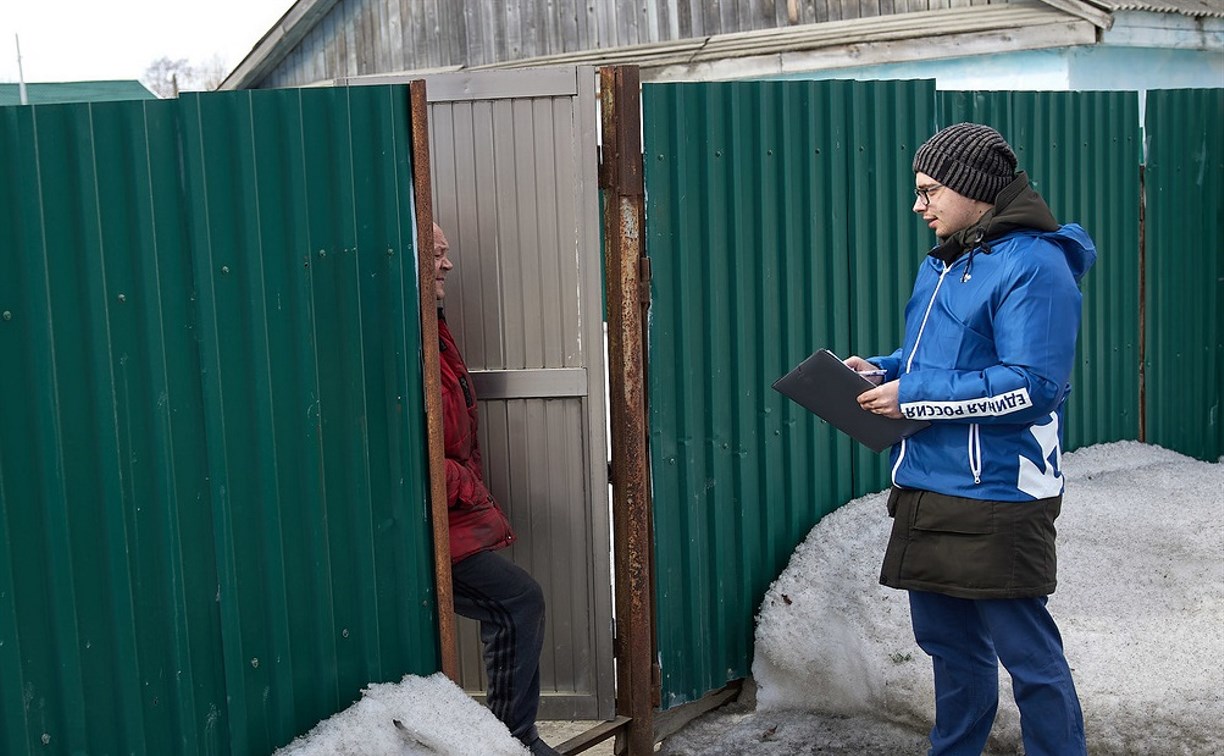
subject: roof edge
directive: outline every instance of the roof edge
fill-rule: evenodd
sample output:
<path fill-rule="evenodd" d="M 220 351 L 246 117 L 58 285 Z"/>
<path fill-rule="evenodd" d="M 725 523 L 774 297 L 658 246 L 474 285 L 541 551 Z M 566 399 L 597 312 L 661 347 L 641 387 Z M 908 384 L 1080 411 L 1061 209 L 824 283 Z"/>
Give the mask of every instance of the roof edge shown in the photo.
<path fill-rule="evenodd" d="M 1040 0 L 1040 2 L 1078 17 L 1091 23 L 1098 28 L 1104 30 L 1110 29 L 1113 24 L 1113 19 L 1111 14 L 1084 0 Z"/>
<path fill-rule="evenodd" d="M 245 89 L 265 76 L 277 65 L 286 58 L 293 49 L 340 0 L 297 0 L 260 40 L 217 88 L 218 91 Z"/>

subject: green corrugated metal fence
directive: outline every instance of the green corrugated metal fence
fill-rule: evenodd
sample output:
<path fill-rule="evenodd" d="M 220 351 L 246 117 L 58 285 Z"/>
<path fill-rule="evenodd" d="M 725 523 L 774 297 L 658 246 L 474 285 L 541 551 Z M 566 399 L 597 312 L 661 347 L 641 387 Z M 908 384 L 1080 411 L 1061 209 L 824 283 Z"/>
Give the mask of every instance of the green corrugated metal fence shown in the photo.
<path fill-rule="evenodd" d="M 921 224 L 909 216 L 910 159 L 933 123 L 934 90 L 929 84 L 827 82 L 646 85 L 643 95 L 648 202 L 647 247 L 652 260 L 654 289 L 650 324 L 649 395 L 656 542 L 657 624 L 665 708 L 694 698 L 748 672 L 755 610 L 764 591 L 815 521 L 852 497 L 882 486 L 885 463 L 770 389 L 771 382 L 818 347 L 869 354 L 901 338 L 901 313 L 923 248 Z"/>
<path fill-rule="evenodd" d="M 1145 112 L 1147 140 L 1146 201 L 1146 357 L 1146 440 L 1204 460 L 1218 461 L 1224 453 L 1224 322 L 1224 89 L 1148 91 Z"/>
<path fill-rule="evenodd" d="M 1130 92 L 939 92 L 940 127 L 965 120 L 989 124 L 1004 134 L 1017 153 L 1018 160 L 1061 223 L 1077 222 L 1087 230 L 1097 245 L 1099 259 L 1082 281 L 1083 305 L 1072 394 L 1066 409 L 1065 450 L 1102 442 L 1138 438 L 1139 290 L 1139 214 L 1141 143 L 1137 96 Z"/>
<path fill-rule="evenodd" d="M 438 668 L 428 515 L 417 293 L 413 258 L 408 106 L 404 87 L 194 95 L 175 101 L 0 108 L 0 365 L 0 752 L 267 753 L 354 700 L 365 683 Z"/>
<path fill-rule="evenodd" d="M 904 308 L 916 267 L 933 239 L 911 210 L 912 151 L 940 126 L 966 119 L 992 123 L 1010 138 L 1025 168 L 1061 220 L 1079 222 L 1094 236 L 1101 256 L 1084 283 L 1084 319 L 1068 411 L 1067 448 L 1139 436 L 1140 150 L 1138 103 L 1135 93 L 936 93 L 930 82 L 828 82 L 648 85 L 643 92 L 648 251 L 653 264 L 648 393 L 656 550 L 657 624 L 663 708 L 697 698 L 750 671 L 753 614 L 766 588 L 815 521 L 849 499 L 887 485 L 886 458 L 863 450 L 770 390 L 771 382 L 814 349 L 826 345 L 840 354 L 889 352 L 900 340 Z M 1200 261 L 1199 270 L 1218 270 L 1219 188 L 1201 200 L 1205 219 L 1216 209 L 1211 265 Z M 1204 407 L 1219 406 L 1218 373 L 1203 374 L 1215 392 L 1203 391 Z M 1208 311 L 1207 323 L 1221 322 L 1201 283 L 1195 306 Z M 1214 345 L 1219 370 L 1219 327 L 1195 346 Z M 1177 322 L 1153 322 L 1149 312 L 1149 341 L 1153 330 L 1179 329 Z M 1218 173 L 1218 155 L 1193 164 Z M 1210 97 L 1185 113 L 1210 110 Z"/>

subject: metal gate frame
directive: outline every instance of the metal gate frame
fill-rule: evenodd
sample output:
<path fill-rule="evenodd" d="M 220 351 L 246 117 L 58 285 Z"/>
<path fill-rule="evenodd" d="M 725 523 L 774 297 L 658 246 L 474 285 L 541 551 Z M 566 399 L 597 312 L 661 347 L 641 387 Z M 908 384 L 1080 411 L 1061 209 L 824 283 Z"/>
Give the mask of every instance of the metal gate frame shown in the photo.
<path fill-rule="evenodd" d="M 572 98 L 573 122 L 567 135 L 557 128 L 555 140 L 574 139 L 574 186 L 562 188 L 574 198 L 576 290 L 559 292 L 575 299 L 572 308 L 581 322 L 579 358 L 583 364 L 533 369 L 481 369 L 479 347 L 465 346 L 475 388 L 482 405 L 482 437 L 487 437 L 500 405 L 516 406 L 542 399 L 581 400 L 584 467 L 580 473 L 589 528 L 581 548 L 588 562 L 580 575 L 591 602 L 586 611 L 590 626 L 569 637 L 589 661 L 585 669 L 573 668 L 575 692 L 548 693 L 547 680 L 541 704 L 541 719 L 612 719 L 614 707 L 611 548 L 607 500 L 608 472 L 605 419 L 602 276 L 599 260 L 599 213 L 595 156 L 597 107 L 594 70 L 589 66 L 525 71 L 497 71 L 428 75 L 378 75 L 335 80 L 337 86 L 409 83 L 414 95 L 414 124 L 428 124 L 428 134 L 414 136 L 417 165 L 429 163 L 434 187 L 416 187 L 418 235 L 422 250 L 432 243 L 432 223 L 437 215 L 460 254 L 459 272 L 464 271 L 464 244 L 455 244 L 462 229 L 488 231 L 490 214 L 502 209 L 477 208 L 461 200 L 459 188 L 439 182 L 441 164 L 450 159 L 475 160 L 485 156 L 452 155 L 461 145 L 439 140 L 436 112 L 441 105 L 470 102 L 476 105 L 529 98 Z M 444 671 L 471 692 L 483 687 L 484 675 L 474 623 L 461 619 L 451 626 L 441 625 Z M 503 455 L 485 444 L 486 476 L 515 519 L 514 510 L 532 502 L 516 501 L 498 488 L 497 469 Z M 464 344 L 463 300 L 461 287 L 448 298 L 451 328 Z M 432 299 L 422 285 L 422 320 L 426 343 L 431 342 Z M 439 595 L 449 592 L 449 560 L 436 553 Z M 549 595 L 549 574 L 530 569 L 545 587 L 548 612 L 565 602 Z M 435 527 L 439 541 L 445 537 L 445 509 L 435 507 Z M 512 244 L 499 241 L 496 251 L 503 259 L 519 253 Z M 548 559 L 540 543 L 525 558 Z M 419 96 L 427 102 L 429 118 L 423 117 Z M 530 540 L 520 530 L 520 543 L 531 548 Z"/>

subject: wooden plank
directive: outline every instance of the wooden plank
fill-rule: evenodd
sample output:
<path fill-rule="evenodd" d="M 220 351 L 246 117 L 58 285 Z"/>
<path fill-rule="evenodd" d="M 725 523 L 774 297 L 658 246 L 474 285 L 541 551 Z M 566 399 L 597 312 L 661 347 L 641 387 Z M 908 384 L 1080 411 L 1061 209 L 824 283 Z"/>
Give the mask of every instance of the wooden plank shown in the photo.
<path fill-rule="evenodd" d="M 423 23 L 426 42 L 425 53 L 425 65 L 421 68 L 435 68 L 444 64 L 442 49 L 442 38 L 438 28 L 441 13 L 438 0 L 418 0 L 423 10 Z"/>
<path fill-rule="evenodd" d="M 333 20 L 334 26 L 327 42 L 328 56 L 326 65 L 330 76 L 344 76 L 344 62 L 346 55 L 346 42 L 343 27 L 343 19 L 338 16 Z"/>
<path fill-rule="evenodd" d="M 598 36 L 598 20 L 596 4 L 587 2 L 579 2 L 576 11 L 576 24 L 578 33 L 576 50 L 595 49 Z"/>
<path fill-rule="evenodd" d="M 538 6 L 543 19 L 545 44 L 536 48 L 543 54 L 553 54 L 563 51 L 562 32 L 562 23 L 561 16 L 563 3 L 552 0 L 538 0 Z"/>
<path fill-rule="evenodd" d="M 735 680 L 718 690 L 708 694 L 697 700 L 657 714 L 654 721 L 654 736 L 657 743 L 671 736 L 696 719 L 711 711 L 736 700 L 739 696 L 744 684 L 744 680 Z"/>
<path fill-rule="evenodd" d="M 439 20 L 439 32 L 443 39 L 442 48 L 442 65 L 453 65 L 458 62 L 466 62 L 467 58 L 466 45 L 466 25 L 467 11 L 470 4 L 466 2 L 460 3 L 441 3 L 442 14 Z"/>
<path fill-rule="evenodd" d="M 735 2 L 731 1 L 719 2 L 719 33 L 731 33 L 739 30 L 738 7 Z"/>
<path fill-rule="evenodd" d="M 346 48 L 346 54 L 342 70 L 344 75 L 349 76 L 358 75 L 358 52 L 355 11 L 350 9 L 349 5 L 341 3 L 341 7 L 345 9 L 343 25 L 343 32 Z"/>
<path fill-rule="evenodd" d="M 377 65 L 377 52 L 380 46 L 379 42 L 380 26 L 377 15 L 382 0 L 366 0 L 358 4 L 357 9 L 358 19 L 355 25 L 358 35 L 358 70 L 360 74 L 372 73 L 380 70 Z"/>
<path fill-rule="evenodd" d="M 814 12 L 812 20 L 813 23 L 825 23 L 831 20 L 829 4 L 835 0 L 812 0 L 812 4 Z"/>
<path fill-rule="evenodd" d="M 583 15 L 582 7 L 585 7 L 585 3 L 578 3 L 569 2 L 558 4 L 559 34 L 559 45 L 558 52 L 568 52 L 580 49 L 579 45 L 580 35 L 580 20 Z"/>
<path fill-rule="evenodd" d="M 619 733 L 626 730 L 631 720 L 626 716 L 618 716 L 609 722 L 601 722 L 590 729 L 563 742 L 556 746 L 556 750 L 567 756 L 583 752 L 602 742 L 614 737 Z"/>
<path fill-rule="evenodd" d="M 704 35 L 703 5 L 701 0 L 672 0 L 678 5 L 681 29 L 679 38 L 696 38 Z"/>
<path fill-rule="evenodd" d="M 393 0 L 379 0 L 375 22 L 378 42 L 375 52 L 375 71 L 402 70 L 402 66 L 399 65 L 397 45 L 391 44 L 393 25 L 398 27 L 398 3 Z"/>
<path fill-rule="evenodd" d="M 404 43 L 406 48 L 404 54 L 406 69 L 417 69 L 426 67 L 424 54 L 426 29 L 425 24 L 424 9 L 419 0 L 401 0 L 402 12 L 406 13 L 404 26 L 405 36 Z"/>
<path fill-rule="evenodd" d="M 540 0 L 516 0 L 520 19 L 520 50 L 517 57 L 530 57 L 538 54 L 543 48 L 543 17 L 540 11 Z"/>
<path fill-rule="evenodd" d="M 638 2 L 620 4 L 616 6 L 617 35 L 615 44 L 625 44 L 632 45 L 641 44 L 646 41 L 639 34 Z"/>
<path fill-rule="evenodd" d="M 519 2 L 506 2 L 500 14 L 504 33 L 504 46 L 498 50 L 497 60 L 512 60 L 522 57 L 523 44 L 522 29 L 522 14 Z"/>
<path fill-rule="evenodd" d="M 305 70 L 311 73 L 310 81 L 316 81 L 328 78 L 330 71 L 328 65 L 327 50 L 324 32 L 321 31 L 314 35 L 309 45 L 303 48 L 295 66 L 296 70 Z M 334 29 L 334 21 L 330 21 L 331 25 Z"/>
<path fill-rule="evenodd" d="M 763 19 L 761 9 L 751 0 L 738 0 L 734 3 L 736 14 L 736 31 L 746 31 L 765 28 L 762 22 Z M 772 28 L 771 24 L 768 28 Z"/>
<path fill-rule="evenodd" d="M 660 0 L 642 0 L 641 11 L 641 28 L 646 42 L 654 43 L 660 41 L 661 5 Z M 668 0 L 662 0 L 663 5 Z"/>

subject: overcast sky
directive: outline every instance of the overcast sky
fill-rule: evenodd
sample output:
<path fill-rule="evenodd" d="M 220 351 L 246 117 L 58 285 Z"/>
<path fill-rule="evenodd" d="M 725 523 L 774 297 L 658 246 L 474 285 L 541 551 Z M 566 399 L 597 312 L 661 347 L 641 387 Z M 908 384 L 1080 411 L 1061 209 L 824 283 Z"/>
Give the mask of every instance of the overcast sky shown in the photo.
<path fill-rule="evenodd" d="M 159 58 L 186 59 L 198 66 L 218 55 L 231 71 L 291 6 L 294 0 L 77 0 L 0 0 L 0 82 L 18 82 L 18 68 L 15 35 L 20 35 L 22 65 L 26 82 L 139 79 L 151 62 Z"/>

